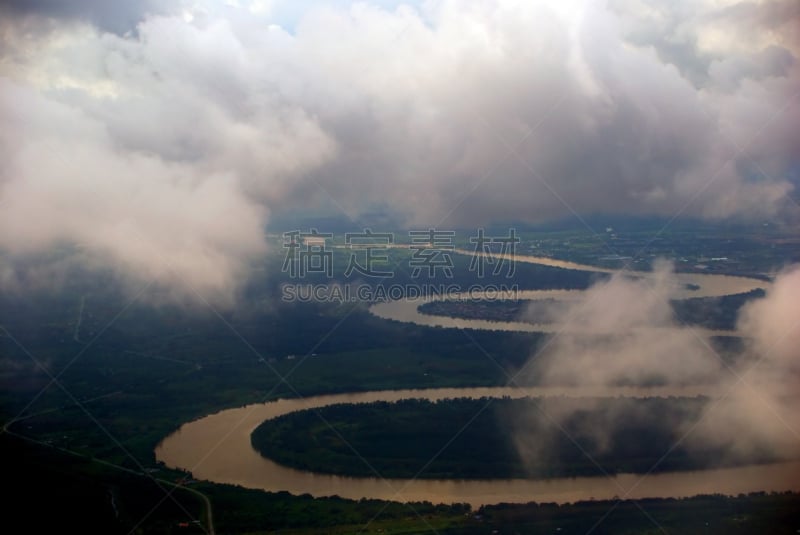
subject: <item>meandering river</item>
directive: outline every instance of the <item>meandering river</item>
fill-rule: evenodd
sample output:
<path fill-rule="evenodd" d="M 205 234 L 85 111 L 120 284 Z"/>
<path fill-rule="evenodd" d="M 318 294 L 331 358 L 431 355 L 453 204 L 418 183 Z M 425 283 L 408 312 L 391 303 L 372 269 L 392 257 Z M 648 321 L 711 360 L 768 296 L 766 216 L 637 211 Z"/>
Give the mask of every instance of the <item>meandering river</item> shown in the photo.
<path fill-rule="evenodd" d="M 524 322 L 496 321 L 458 318 L 447 316 L 425 314 L 417 310 L 419 306 L 432 300 L 428 298 L 413 298 L 379 303 L 372 306 L 369 311 L 378 317 L 425 326 L 436 327 L 502 331 L 545 332 L 549 333 L 570 331 L 571 326 L 556 324 L 533 324 Z M 736 276 L 686 273 L 676 273 L 675 278 L 676 286 L 671 293 L 672 299 L 681 299 L 707 297 L 717 297 L 745 293 L 759 288 L 764 289 L 769 288 L 769 282 Z M 614 270 L 543 257 L 514 255 L 514 262 L 533 263 L 553 267 L 599 273 L 614 274 Z M 582 290 L 527 290 L 518 292 L 510 298 L 526 300 L 540 300 L 551 299 L 563 301 L 579 298 Z M 715 335 L 731 335 L 736 333 L 729 331 L 719 331 L 693 327 L 696 334 Z M 639 277 L 652 277 L 651 273 L 630 271 L 629 275 Z M 473 292 L 470 297 L 476 298 L 483 297 L 481 293 Z M 460 253 L 473 254 L 469 251 L 456 250 Z M 452 295 L 454 300 L 460 295 Z"/>
<path fill-rule="evenodd" d="M 615 496 L 634 498 L 651 497 L 677 497 L 708 493 L 735 494 L 757 490 L 800 490 L 800 461 L 700 471 L 663 473 L 646 475 L 622 474 L 612 477 L 585 477 L 542 480 L 506 479 L 488 480 L 449 480 L 358 478 L 312 473 L 285 467 L 263 457 L 252 448 L 250 438 L 252 431 L 265 420 L 302 409 L 318 408 L 337 403 L 362 403 L 417 398 L 434 400 L 457 397 L 514 397 L 560 395 L 580 397 L 589 396 L 611 396 L 650 397 L 654 396 L 715 394 L 701 388 L 640 389 L 632 388 L 597 389 L 533 388 L 520 389 L 500 387 L 382 391 L 318 396 L 302 399 L 282 400 L 222 411 L 185 425 L 163 441 L 156 451 L 157 458 L 168 466 L 189 470 L 196 478 L 271 491 L 287 491 L 297 494 L 309 493 L 315 496 L 335 495 L 355 499 L 366 497 L 400 501 L 463 502 L 477 506 L 490 503 L 531 501 L 565 503 L 585 499 L 609 499 Z"/>
<path fill-rule="evenodd" d="M 156 450 L 156 458 L 170 467 L 189 470 L 195 478 L 265 490 L 359 499 L 365 497 L 400 501 L 463 502 L 476 506 L 489 503 L 534 501 L 563 503 L 589 499 L 660 497 L 680 497 L 706 493 L 735 494 L 763 490 L 769 491 L 800 490 L 800 461 L 720 469 L 640 475 L 636 474 L 539 480 L 509 479 L 483 480 L 453 480 L 354 478 L 306 472 L 282 466 L 263 457 L 252 448 L 250 438 L 252 431 L 265 420 L 302 409 L 318 408 L 337 403 L 362 403 L 417 398 L 432 400 L 459 397 L 515 397 L 560 395 L 578 397 L 625 396 L 636 397 L 718 395 L 707 387 L 675 388 L 509 388 L 498 387 L 383 391 L 318 396 L 302 399 L 286 399 L 222 411 L 186 424 L 163 441 Z M 460 319 L 420 314 L 416 307 L 424 301 L 405 300 L 374 305 L 371 312 L 379 317 L 431 326 L 502 330 L 551 331 L 556 326 Z M 741 293 L 769 286 L 766 282 L 740 277 L 679 273 L 676 297 L 709 297 Z M 608 270 L 540 257 L 515 256 L 515 260 L 571 269 L 612 273 Z M 521 299 L 570 299 L 580 295 L 577 291 L 547 290 L 522 293 Z M 684 288 L 685 284 L 699 285 L 698 291 Z M 708 334 L 734 334 L 711 331 L 704 331 Z M 636 276 L 648 277 L 647 273 L 636 272 Z"/>

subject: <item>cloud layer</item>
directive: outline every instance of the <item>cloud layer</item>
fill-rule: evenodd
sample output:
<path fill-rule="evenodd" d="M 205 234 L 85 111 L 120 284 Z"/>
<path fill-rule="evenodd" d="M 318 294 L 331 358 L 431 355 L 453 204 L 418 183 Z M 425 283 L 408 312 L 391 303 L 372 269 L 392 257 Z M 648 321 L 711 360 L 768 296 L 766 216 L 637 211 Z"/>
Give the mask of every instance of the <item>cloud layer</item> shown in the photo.
<path fill-rule="evenodd" d="M 764 298 L 751 301 L 741 309 L 737 328 L 745 341 L 745 354 L 733 360 L 719 355 L 703 334 L 674 320 L 669 303 L 679 285 L 668 264 L 660 264 L 649 278 L 633 279 L 618 275 L 589 289 L 578 299 L 555 311 L 553 321 L 575 327 L 547 339 L 524 368 L 520 381 L 540 385 L 588 388 L 625 386 L 660 387 L 670 395 L 681 396 L 683 386 L 699 387 L 709 398 L 700 417 L 688 414 L 669 423 L 675 431 L 674 443 L 662 445 L 665 454 L 678 444 L 688 452 L 703 455 L 710 451 L 721 461 L 737 461 L 770 458 L 796 458 L 800 453 L 800 340 L 800 265 L 780 273 Z M 634 402 L 619 403 L 600 409 L 597 401 L 579 401 L 570 406 L 562 404 L 547 408 L 544 427 L 541 414 L 520 414 L 514 423 L 520 454 L 535 468 L 551 455 L 546 438 L 557 432 L 582 411 L 593 410 L 592 418 L 581 430 L 601 448 L 611 448 L 615 431 L 636 421 L 644 425 L 656 418 Z"/>
<path fill-rule="evenodd" d="M 531 377 L 546 384 L 586 386 L 651 386 L 696 384 L 714 381 L 723 366 L 704 338 L 689 327 L 680 327 L 674 320 L 670 302 L 680 285 L 673 275 L 672 266 L 666 263 L 658 263 L 651 275 L 645 278 L 633 279 L 623 274 L 614 275 L 610 280 L 591 287 L 575 302 L 567 305 L 552 318 L 553 322 L 571 327 L 547 342 L 545 349 L 531 364 Z"/>
<path fill-rule="evenodd" d="M 124 2 L 117 6 L 86 0 L 65 6 L 59 2 L 8 3 L 0 16 L 0 118 L 5 126 L 0 141 L 0 203 L 0 250 L 17 256 L 63 243 L 76 244 L 131 276 L 193 286 L 202 292 L 230 293 L 251 260 L 264 253 L 263 226 L 272 211 L 341 210 L 350 217 L 376 210 L 392 210 L 414 225 L 473 226 L 497 219 L 539 221 L 571 214 L 687 214 L 713 218 L 785 216 L 800 164 L 799 45 L 796 2 L 651 4 L 645 1 L 539 3 L 451 1 L 407 5 L 304 2 L 302 11 L 286 2 Z"/>
<path fill-rule="evenodd" d="M 726 375 L 727 380 L 722 380 L 727 397 L 722 402 L 711 405 L 696 432 L 690 439 L 691 444 L 726 444 L 732 457 L 742 457 L 768 451 L 787 457 L 800 455 L 800 266 L 794 265 L 780 274 L 765 298 L 747 304 L 740 313 L 738 328 L 750 343 L 749 351 L 755 360 L 752 365 Z"/>

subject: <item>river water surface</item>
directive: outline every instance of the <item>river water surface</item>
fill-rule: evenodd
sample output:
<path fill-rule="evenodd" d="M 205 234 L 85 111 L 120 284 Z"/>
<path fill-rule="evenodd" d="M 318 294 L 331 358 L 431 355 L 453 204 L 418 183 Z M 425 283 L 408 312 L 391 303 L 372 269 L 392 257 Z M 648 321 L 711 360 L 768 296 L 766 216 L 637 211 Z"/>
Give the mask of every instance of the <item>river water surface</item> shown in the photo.
<path fill-rule="evenodd" d="M 645 475 L 637 474 L 540 480 L 508 479 L 480 480 L 454 480 L 355 478 L 306 472 L 282 466 L 263 457 L 251 447 L 250 438 L 252 431 L 265 420 L 295 411 L 338 403 L 362 403 L 416 398 L 432 400 L 461 397 L 514 397 L 560 395 L 578 397 L 624 396 L 635 397 L 720 395 L 707 387 L 690 388 L 527 388 L 471 388 L 383 391 L 317 396 L 303 399 L 281 400 L 222 411 L 186 424 L 163 441 L 156 450 L 156 458 L 171 467 L 190 471 L 195 478 L 259 489 L 322 496 L 336 495 L 350 499 L 371 498 L 402 501 L 463 502 L 474 506 L 499 502 L 522 503 L 531 501 L 564 503 L 590 499 L 661 497 L 682 497 L 709 493 L 737 494 L 755 491 L 800 491 L 800 461 L 708 470 L 662 473 Z M 431 326 L 500 330 L 551 331 L 558 326 L 462 319 L 420 314 L 416 307 L 424 301 L 401 300 L 372 306 L 371 313 L 383 318 Z M 723 296 L 768 287 L 769 283 L 741 277 L 695 274 L 677 274 L 676 298 Z M 587 271 L 614 273 L 610 270 L 539 257 L 515 256 L 513 260 Z M 571 299 L 580 295 L 580 291 L 545 290 L 521 293 L 520 299 Z M 685 284 L 699 285 L 699 290 L 684 289 Z M 707 334 L 734 334 L 727 332 L 701 331 Z M 636 276 L 649 277 L 647 273 L 636 272 Z"/>
<path fill-rule="evenodd" d="M 263 457 L 251 447 L 250 438 L 252 431 L 265 420 L 295 411 L 338 403 L 362 403 L 417 398 L 432 400 L 459 397 L 512 397 L 561 395 L 578 397 L 593 396 L 626 396 L 635 397 L 716 394 L 700 388 L 641 389 L 631 388 L 600 389 L 532 388 L 518 389 L 500 387 L 385 391 L 319 396 L 303 399 L 283 400 L 226 410 L 187 424 L 163 441 L 156 451 L 157 459 L 169 466 L 189 470 L 196 478 L 271 491 L 287 491 L 297 494 L 309 493 L 315 496 L 339 496 L 354 499 L 366 497 L 400 501 L 463 502 L 475 506 L 491 503 L 532 501 L 564 503 L 589 499 L 609 499 L 615 496 L 632 498 L 653 497 L 682 497 L 705 493 L 735 494 L 759 490 L 800 490 L 800 461 L 711 470 L 664 473 L 647 475 L 625 474 L 609 477 L 587 477 L 540 480 L 506 479 L 486 480 L 413 480 L 345 477 L 307 472 L 285 467 Z"/>

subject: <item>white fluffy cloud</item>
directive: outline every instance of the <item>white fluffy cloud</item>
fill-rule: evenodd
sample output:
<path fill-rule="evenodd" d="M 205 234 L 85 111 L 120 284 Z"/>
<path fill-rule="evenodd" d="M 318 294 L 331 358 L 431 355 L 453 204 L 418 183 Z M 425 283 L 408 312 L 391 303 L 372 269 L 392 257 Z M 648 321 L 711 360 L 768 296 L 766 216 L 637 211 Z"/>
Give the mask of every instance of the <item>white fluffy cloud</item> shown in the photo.
<path fill-rule="evenodd" d="M 195 167 L 179 162 L 171 162 L 143 152 L 119 152 L 102 124 L 79 111 L 7 83 L 0 83 L 0 89 L 13 105 L 3 108 L 4 142 L 14 150 L 2 173 L 5 203 L 0 212 L 0 243 L 14 255 L 32 255 L 65 244 L 75 245 L 90 254 L 99 265 L 110 264 L 145 280 L 154 278 L 160 282 L 181 287 L 184 291 L 223 295 L 231 289 L 232 277 L 244 274 L 236 263 L 264 252 L 261 228 L 264 218 L 264 208 L 243 195 L 230 174 L 222 170 L 209 169 L 201 174 Z"/>
<path fill-rule="evenodd" d="M 62 242 L 81 244 L 126 272 L 184 281 L 225 292 L 263 248 L 262 228 L 270 211 L 338 206 L 352 216 L 384 206 L 418 224 L 473 225 L 495 219 L 543 220 L 572 213 L 689 214 L 711 217 L 780 217 L 797 174 L 800 74 L 793 2 L 664 5 L 640 1 L 617 2 L 605 7 L 593 2 L 438 2 L 416 6 L 360 3 L 304 3 L 302 13 L 285 2 L 171 2 L 159 7 L 150 2 L 127 2 L 117 11 L 86 0 L 66 10 L 52 2 L 8 4 L 0 27 L 3 125 L 0 188 L 3 209 L 0 250 L 13 254 Z"/>
<path fill-rule="evenodd" d="M 800 266 L 795 265 L 778 275 L 764 299 L 751 302 L 741 310 L 738 327 L 749 343 L 754 362 L 720 379 L 726 396 L 720 403 L 711 403 L 703 420 L 689 438 L 688 443 L 701 446 L 707 444 L 727 447 L 732 458 L 773 451 L 785 457 L 796 456 L 800 446 L 800 417 L 798 411 L 800 404 Z"/>
<path fill-rule="evenodd" d="M 800 266 L 793 266 L 778 275 L 775 282 L 766 298 L 749 304 L 743 309 L 739 319 L 739 328 L 753 340 L 756 353 L 763 356 L 767 363 L 800 372 Z"/>
<path fill-rule="evenodd" d="M 656 267 L 652 277 L 632 279 L 618 275 L 589 289 L 578 299 L 556 310 L 551 319 L 569 328 L 547 340 L 526 366 L 520 382 L 540 385 L 581 387 L 660 386 L 673 395 L 680 395 L 680 388 L 691 385 L 706 393 L 709 399 L 701 416 L 672 421 L 676 444 L 664 444 L 664 454 L 674 445 L 695 453 L 713 451 L 729 460 L 746 461 L 762 458 L 796 458 L 800 445 L 800 388 L 800 266 L 795 266 L 778 275 L 764 298 L 751 301 L 741 309 L 737 327 L 748 349 L 736 362 L 723 360 L 703 337 L 703 333 L 678 324 L 673 317 L 669 303 L 679 285 L 667 264 Z M 599 410 L 584 430 L 604 447 L 609 447 L 615 430 L 634 421 L 645 422 L 653 418 L 633 402 Z M 536 413 L 518 415 L 516 438 L 520 453 L 532 465 L 537 465 L 551 453 L 541 443 L 541 415 Z M 549 422 L 563 425 L 579 411 L 596 406 L 594 401 L 583 401 L 570 406 L 545 408 Z M 560 432 L 550 424 L 548 433 Z"/>
<path fill-rule="evenodd" d="M 721 362 L 700 335 L 688 327 L 681 327 L 675 322 L 670 304 L 680 286 L 668 264 L 658 264 L 650 277 L 633 280 L 620 274 L 583 292 L 580 298 L 557 312 L 552 320 L 566 329 L 546 343 L 543 352 L 535 356 L 529 367 L 530 378 L 545 384 L 583 386 L 646 386 L 702 384 L 715 381 L 722 369 Z"/>

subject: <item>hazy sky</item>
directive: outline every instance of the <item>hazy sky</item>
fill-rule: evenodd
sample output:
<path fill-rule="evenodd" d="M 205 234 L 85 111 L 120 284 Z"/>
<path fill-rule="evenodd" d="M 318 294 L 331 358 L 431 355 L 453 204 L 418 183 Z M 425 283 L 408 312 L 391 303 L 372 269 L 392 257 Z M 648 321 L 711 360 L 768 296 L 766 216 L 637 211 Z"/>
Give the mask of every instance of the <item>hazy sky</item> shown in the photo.
<path fill-rule="evenodd" d="M 401 215 L 408 224 L 472 228 L 493 220 L 542 221 L 558 217 L 599 213 L 691 216 L 780 221 L 800 211 L 792 198 L 800 181 L 800 4 L 795 0 L 765 2 L 612 0 L 608 2 L 423 1 L 419 2 L 201 1 L 18 0 L 4 3 L 0 13 L 0 247 L 10 258 L 36 258 L 62 244 L 78 245 L 87 261 L 172 284 L 189 283 L 200 291 L 227 293 L 248 262 L 264 253 L 263 226 L 274 211 L 340 210 L 350 217 L 380 209 Z"/>

